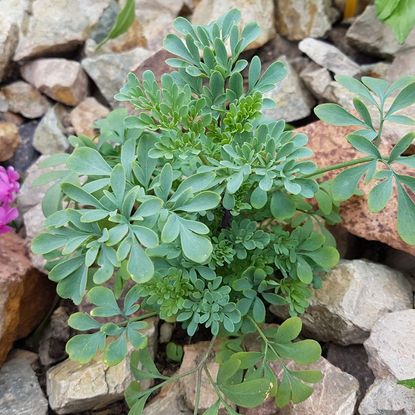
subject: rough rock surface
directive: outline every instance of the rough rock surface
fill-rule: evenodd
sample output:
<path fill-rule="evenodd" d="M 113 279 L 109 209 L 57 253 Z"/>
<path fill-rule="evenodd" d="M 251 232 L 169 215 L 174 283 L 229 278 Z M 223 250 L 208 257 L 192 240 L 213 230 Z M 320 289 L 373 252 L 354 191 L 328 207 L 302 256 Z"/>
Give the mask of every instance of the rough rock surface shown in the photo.
<path fill-rule="evenodd" d="M 311 38 L 306 38 L 299 43 L 299 49 L 316 63 L 325 68 L 338 75 L 356 76 L 360 71 L 360 67 L 342 52 L 334 46 L 327 43 L 326 42 Z"/>
<path fill-rule="evenodd" d="M 399 272 L 382 265 L 362 260 L 342 260 L 340 264 L 326 275 L 321 289 L 315 290 L 309 307 L 302 317 L 304 330 L 314 338 L 324 341 L 331 341 L 343 345 L 363 343 L 368 338 L 370 331 L 377 320 L 384 314 L 399 310 L 404 310 L 412 307 L 412 287 L 408 280 Z M 286 311 L 282 308 L 273 306 L 272 310 L 280 315 Z"/>
<path fill-rule="evenodd" d="M 4 79 L 7 74 L 9 67 L 10 62 L 13 56 L 14 51 L 17 45 L 19 32 L 17 24 L 2 19 L 0 27 L 0 82 Z"/>
<path fill-rule="evenodd" d="M 392 376 L 399 380 L 413 378 L 415 374 L 415 338 L 414 334 L 415 320 L 415 309 L 409 309 L 404 311 L 398 311 L 384 315 L 375 324 L 372 329 L 369 339 L 367 339 L 364 345 L 369 357 L 369 365 L 376 377 L 381 378 Z"/>
<path fill-rule="evenodd" d="M 132 381 L 129 360 L 128 358 L 121 363 L 113 367 L 109 367 L 103 362 L 102 356 L 98 356 L 87 364 L 83 365 L 68 359 L 48 370 L 46 377 L 49 402 L 50 407 L 58 414 L 65 414 L 78 413 L 84 411 L 104 408 L 108 405 L 121 399 L 125 390 Z M 157 331 L 155 320 L 148 320 L 149 326 L 145 333 L 149 336 L 149 346 L 152 351 L 156 346 Z M 150 385 L 143 385 L 144 389 Z"/>
<path fill-rule="evenodd" d="M 284 62 L 288 70 L 287 77 L 274 89 L 264 94 L 265 97 L 273 99 L 276 104 L 276 108 L 265 110 L 264 115 L 272 119 L 284 119 L 288 122 L 295 121 L 306 117 L 310 115 L 312 107 L 314 103 L 314 99 L 304 86 L 300 78 L 295 70 L 285 57 L 281 57 L 280 60 Z"/>
<path fill-rule="evenodd" d="M 184 373 L 194 368 L 206 353 L 209 343 L 210 342 L 200 342 L 195 344 L 191 344 L 184 347 L 184 356 L 178 373 Z M 209 408 L 214 405 L 217 400 L 217 396 L 206 374 L 203 371 L 201 378 L 201 392 L 199 404 L 199 409 L 202 413 Z M 197 383 L 197 374 L 195 373 L 180 380 L 180 384 L 185 397 L 186 406 L 193 410 L 194 408 L 196 383 Z M 219 365 L 213 361 L 208 361 L 207 367 L 212 377 L 215 379 L 219 369 Z"/>
<path fill-rule="evenodd" d="M 47 54 L 72 51 L 84 42 L 89 36 L 93 28 L 97 23 L 102 13 L 109 3 L 109 0 L 33 0 L 30 19 L 23 31 L 23 35 L 20 39 L 15 54 L 14 59 L 18 61 Z"/>
<path fill-rule="evenodd" d="M 9 358 L 0 371 L 0 415 L 48 415 L 48 403 L 44 396 L 34 371 L 31 366 L 37 359 L 37 354 L 22 350 L 15 350 L 10 354 Z"/>
<path fill-rule="evenodd" d="M 165 387 L 161 389 L 160 393 L 151 401 L 147 404 L 143 412 L 143 415 L 191 415 L 192 411 L 186 407 L 181 389 L 179 384 L 173 384 Z"/>
<path fill-rule="evenodd" d="M 97 134 L 93 126 L 96 121 L 103 118 L 108 115 L 109 111 L 106 107 L 101 104 L 93 97 L 89 97 L 84 100 L 72 110 L 70 114 L 70 118 L 71 122 L 76 134 L 79 135 L 81 134 L 89 137 L 93 137 Z"/>
<path fill-rule="evenodd" d="M 0 162 L 5 161 L 9 159 L 13 156 L 15 151 L 21 142 L 17 126 L 15 124 L 8 122 L 0 122 Z"/>
<path fill-rule="evenodd" d="M 45 219 L 42 208 L 42 204 L 39 204 L 26 211 L 23 215 L 23 221 L 25 226 L 26 234 L 25 242 L 27 247 L 32 264 L 38 269 L 43 272 L 45 271 L 44 267 L 46 263 L 46 261 L 42 255 L 37 255 L 32 252 L 30 248 L 33 239 L 40 233 L 44 230 L 43 226 Z"/>
<path fill-rule="evenodd" d="M 78 62 L 61 58 L 47 58 L 33 61 L 25 65 L 21 69 L 22 77 L 28 82 L 35 86 L 39 90 L 53 99 L 57 101 L 70 106 L 74 106 L 78 104 L 86 97 L 88 90 L 88 80 L 86 75 L 81 66 Z"/>
<path fill-rule="evenodd" d="M 202 0 L 197 4 L 192 17 L 193 24 L 206 24 L 216 19 L 224 14 L 228 11 L 234 8 L 238 8 L 241 12 L 241 25 L 245 25 L 253 21 L 257 22 L 261 29 L 261 33 L 259 37 L 247 47 L 253 49 L 262 46 L 275 36 L 274 17 L 274 2 L 271 0 L 259 0 L 255 1 L 249 0 L 226 0 L 220 1 Z"/>
<path fill-rule="evenodd" d="M 376 214 L 368 211 L 367 196 L 355 197 L 344 203 L 341 208 L 342 224 L 349 232 L 365 239 L 378 241 L 386 244 L 392 247 L 409 253 L 415 256 L 415 248 L 403 242 L 398 234 L 396 229 L 397 207 L 397 197 L 394 195 L 390 202 L 384 210 Z M 320 167 L 342 162 L 356 158 L 361 156 L 350 145 L 345 139 L 346 135 L 354 131 L 354 129 L 349 127 L 338 127 L 329 125 L 319 121 L 308 125 L 298 130 L 308 135 L 310 148 L 314 151 L 315 157 Z M 385 138 L 382 151 L 386 152 L 390 151 L 392 144 L 386 135 Z"/>
<path fill-rule="evenodd" d="M 23 240 L 17 235 L 13 233 L 0 235 L 0 355 L 0 365 L 3 363 L 14 341 L 28 335 L 42 320 L 45 314 L 51 306 L 55 293 L 54 284 L 49 281 L 46 276 L 35 269 L 28 258 Z"/>
<path fill-rule="evenodd" d="M 48 100 L 33 86 L 23 81 L 17 81 L 2 88 L 1 91 L 7 101 L 8 111 L 20 114 L 29 119 L 39 118 L 45 114 L 49 107 Z"/>
<path fill-rule="evenodd" d="M 389 81 L 394 81 L 400 78 L 409 74 L 415 74 L 415 48 L 397 53 L 396 56 L 388 70 L 387 77 Z"/>
<path fill-rule="evenodd" d="M 114 95 L 118 92 L 125 82 L 129 72 L 135 69 L 145 60 L 151 55 L 151 51 L 138 47 L 130 51 L 118 54 L 107 53 L 87 58 L 82 61 L 82 66 L 88 74 L 94 81 L 107 102 L 113 105 L 115 104 Z"/>
<path fill-rule="evenodd" d="M 146 59 L 133 71 L 137 76 L 140 80 L 142 78 L 142 74 L 147 70 L 151 70 L 155 75 L 156 79 L 159 80 L 164 73 L 168 73 L 173 71 L 174 69 L 165 63 L 166 60 L 174 57 L 174 55 L 164 50 L 159 50 Z"/>
<path fill-rule="evenodd" d="M 366 53 L 382 57 L 391 57 L 399 51 L 407 49 L 415 46 L 415 30 L 413 30 L 407 39 L 404 45 L 400 45 L 393 31 L 387 24 L 383 24 L 376 16 L 375 6 L 368 6 L 362 14 L 358 16 L 349 29 L 347 33 L 347 38 L 350 43 L 357 48 Z"/>
<path fill-rule="evenodd" d="M 365 397 L 359 407 L 359 415 L 411 415 L 415 414 L 415 398 L 413 390 L 397 384 L 395 379 L 391 378 L 386 379 L 377 379 L 368 391 Z"/>
<path fill-rule="evenodd" d="M 307 37 L 322 37 L 327 33 L 336 17 L 337 13 L 332 7 L 332 2 L 329 0 L 276 0 L 276 22 L 279 33 L 291 40 L 301 40 Z"/>
<path fill-rule="evenodd" d="M 64 133 L 64 127 L 61 120 L 62 118 L 59 104 L 56 104 L 54 107 L 50 108 L 40 122 L 35 132 L 33 140 L 33 145 L 37 151 L 38 151 L 42 154 L 51 154 L 64 151 L 70 146 Z"/>
<path fill-rule="evenodd" d="M 19 133 L 21 140 L 21 144 L 17 148 L 13 157 L 9 161 L 22 176 L 22 177 L 26 174 L 27 170 L 34 161 L 38 156 L 37 152 L 33 146 L 33 137 L 39 121 L 32 121 L 22 124 L 19 128 Z"/>
<path fill-rule="evenodd" d="M 318 65 L 312 62 L 308 65 L 301 71 L 300 76 L 307 87 L 318 100 L 324 100 L 327 94 L 327 90 L 330 85 L 332 81 L 332 78 L 329 71 L 325 68 Z"/>
<path fill-rule="evenodd" d="M 357 399 L 357 395 L 359 387 L 358 381 L 351 375 L 342 371 L 323 358 L 317 362 L 308 366 L 307 369 L 314 370 L 320 370 L 323 374 L 323 380 L 319 383 L 315 384 L 313 394 L 304 402 L 294 405 L 291 404 L 279 410 L 276 409 L 274 400 L 270 400 L 266 402 L 260 407 L 255 409 L 243 410 L 242 414 L 249 415 L 347 415 L 353 415 Z M 303 370 L 292 364 L 287 365 L 292 369 L 297 370 Z M 274 369 L 279 370 L 279 368 Z"/>

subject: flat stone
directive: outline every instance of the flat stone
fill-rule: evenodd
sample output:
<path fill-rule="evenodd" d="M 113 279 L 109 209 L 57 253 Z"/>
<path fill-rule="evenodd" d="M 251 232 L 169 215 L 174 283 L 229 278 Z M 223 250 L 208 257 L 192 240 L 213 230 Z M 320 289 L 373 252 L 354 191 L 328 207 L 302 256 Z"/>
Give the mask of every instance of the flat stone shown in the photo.
<path fill-rule="evenodd" d="M 72 51 L 79 47 L 89 36 L 104 10 L 109 5 L 109 0 L 34 0 L 32 4 L 31 15 L 27 25 L 24 29 L 16 50 L 14 58 L 17 61 L 46 55 Z"/>
<path fill-rule="evenodd" d="M 304 86 L 300 78 L 295 70 L 285 57 L 281 57 L 280 60 L 285 63 L 288 70 L 288 73 L 286 77 L 277 87 L 270 91 L 265 93 L 264 96 L 271 99 L 276 103 L 276 107 L 272 109 L 269 109 L 262 111 L 265 116 L 274 120 L 283 119 L 289 122 L 305 118 L 311 114 L 311 109 L 315 103 L 313 98 Z"/>
<path fill-rule="evenodd" d="M 21 74 L 24 79 L 33 85 L 39 90 L 53 99 L 57 101 L 70 106 L 74 106 L 78 104 L 87 96 L 88 90 L 88 80 L 86 75 L 81 66 L 78 62 L 60 58 L 48 58 L 46 59 L 39 59 L 31 62 L 25 65 L 21 68 Z"/>
<path fill-rule="evenodd" d="M 376 377 L 381 378 L 392 376 L 396 379 L 400 380 L 413 378 L 415 373 L 415 337 L 413 331 L 415 324 L 415 309 L 408 309 L 403 311 L 398 311 L 384 315 L 377 321 L 373 327 L 369 338 L 365 341 L 364 345 L 369 357 L 369 365 Z"/>
<path fill-rule="evenodd" d="M 332 6 L 332 0 L 277 0 L 276 5 L 276 20 L 278 32 L 290 40 L 301 40 L 308 37 L 324 37 L 326 33 L 330 30 L 332 24 L 338 15 L 336 11 Z"/>
<path fill-rule="evenodd" d="M 1 19 L 0 28 L 0 81 L 2 81 L 7 75 L 10 63 L 13 57 L 14 51 L 16 47 L 18 42 L 18 38 L 19 34 L 18 25 L 9 21 Z"/>
<path fill-rule="evenodd" d="M 0 371 L 0 415 L 48 415 L 48 405 L 31 364 L 37 360 L 37 355 L 33 353 L 23 350 L 16 350 L 11 353 L 9 358 Z"/>
<path fill-rule="evenodd" d="M 26 337 L 42 320 L 51 307 L 55 292 L 54 284 L 48 280 L 46 276 L 33 267 L 27 255 L 24 240 L 14 233 L 0 235 L 0 313 L 1 317 L 0 322 L 0 366 L 5 361 L 6 357 L 12 346 L 14 341 Z"/>
<path fill-rule="evenodd" d="M 8 160 L 14 155 L 15 151 L 21 142 L 17 126 L 15 124 L 8 122 L 0 122 L 0 162 Z"/>
<path fill-rule="evenodd" d="M 38 125 L 34 135 L 33 142 L 34 148 L 42 154 L 52 154 L 65 151 L 69 148 L 69 144 L 65 135 L 58 104 L 49 109 Z"/>
<path fill-rule="evenodd" d="M 299 49 L 317 64 L 329 70 L 335 74 L 340 75 L 354 76 L 360 73 L 360 68 L 358 64 L 353 61 L 337 48 L 334 46 L 326 42 L 311 38 L 306 38 L 299 43 Z"/>
<path fill-rule="evenodd" d="M 322 100 L 326 97 L 328 88 L 332 81 L 332 78 L 330 73 L 327 69 L 316 64 L 312 62 L 301 71 L 300 76 L 304 83 L 307 87 L 317 99 Z"/>
<path fill-rule="evenodd" d="M 28 83 L 21 81 L 17 81 L 2 88 L 1 91 L 7 101 L 9 111 L 23 115 L 26 118 L 32 119 L 39 118 L 45 114 L 49 107 L 48 100 L 34 87 Z"/>
<path fill-rule="evenodd" d="M 185 404 L 183 395 L 179 384 L 175 383 L 162 388 L 159 394 L 151 401 L 147 404 L 143 412 L 143 415 L 192 415 L 193 412 L 188 409 Z"/>
<path fill-rule="evenodd" d="M 65 414 L 78 413 L 84 411 L 104 408 L 110 404 L 121 399 L 132 378 L 129 357 L 116 366 L 109 367 L 103 362 L 102 357 L 98 355 L 90 362 L 84 365 L 68 359 L 48 370 L 46 375 L 47 389 L 50 407 L 58 414 Z M 145 331 L 149 338 L 149 347 L 155 354 L 157 332 L 155 319 L 149 319 L 149 328 Z M 142 384 L 143 390 L 151 384 L 145 381 Z"/>
<path fill-rule="evenodd" d="M 94 122 L 107 116 L 109 112 L 108 108 L 99 103 L 94 97 L 89 97 L 84 100 L 71 111 L 70 116 L 71 123 L 77 135 L 85 135 L 89 137 L 93 137 L 96 135 L 96 131 L 94 128 Z"/>
<path fill-rule="evenodd" d="M 357 395 L 359 387 L 358 381 L 351 375 L 342 371 L 323 358 L 317 362 L 307 366 L 307 370 L 318 370 L 323 372 L 323 380 L 314 385 L 314 392 L 308 399 L 301 403 L 294 405 L 290 404 L 283 408 L 277 410 L 274 399 L 269 400 L 259 407 L 252 409 L 245 409 L 240 412 L 245 415 L 345 415 L 353 415 L 357 399 Z M 293 370 L 303 370 L 305 369 L 288 362 L 288 367 Z M 272 366 L 276 373 L 280 372 L 280 366 Z"/>
<path fill-rule="evenodd" d="M 394 33 L 390 27 L 379 20 L 376 15 L 375 6 L 368 6 L 362 14 L 357 17 L 349 29 L 346 36 L 349 42 L 358 49 L 368 54 L 386 58 L 391 57 L 399 51 L 411 48 L 415 46 L 415 30 L 412 31 L 406 41 L 403 45 L 399 44 Z"/>
<path fill-rule="evenodd" d="M 412 307 L 413 296 L 411 284 L 402 274 L 383 265 L 377 264 L 362 260 L 342 260 L 338 266 L 325 275 L 321 289 L 314 290 L 310 306 L 302 316 L 304 332 L 315 339 L 323 341 L 330 341 L 343 345 L 363 343 L 369 336 L 371 330 L 376 321 L 384 314 L 399 310 L 404 310 Z M 282 307 L 272 306 L 270 310 L 280 316 L 285 316 L 286 310 Z"/>
<path fill-rule="evenodd" d="M 82 66 L 98 87 L 100 91 L 109 104 L 115 105 L 114 95 L 118 93 L 120 89 L 124 84 L 128 73 L 136 68 L 151 55 L 151 51 L 138 47 L 130 51 L 118 54 L 108 53 L 87 58 L 82 61 Z"/>
<path fill-rule="evenodd" d="M 359 415 L 411 415 L 415 414 L 415 398 L 413 390 L 397 384 L 396 380 L 392 378 L 386 379 L 377 379 L 368 391 L 365 397 L 359 407 Z"/>
<path fill-rule="evenodd" d="M 221 1 L 201 0 L 195 7 L 192 17 L 192 23 L 200 25 L 201 24 L 205 25 L 218 18 L 233 8 L 239 9 L 241 13 L 241 27 L 253 21 L 257 22 L 261 29 L 261 33 L 259 37 L 246 48 L 253 49 L 261 47 L 275 36 L 274 13 L 274 4 L 273 0 L 258 0 L 253 2 L 252 0 L 225 0 Z"/>
<path fill-rule="evenodd" d="M 384 210 L 378 213 L 373 213 L 369 211 L 367 203 L 367 193 L 369 189 L 366 186 L 365 191 L 366 195 L 358 197 L 354 197 L 342 204 L 341 209 L 342 224 L 350 233 L 368 240 L 378 241 L 397 249 L 415 255 L 415 247 L 409 245 L 402 241 L 396 229 L 397 207 L 397 198 L 395 193 L 392 198 Z M 314 158 L 318 161 L 319 168 L 353 159 L 362 156 L 357 151 L 352 148 L 345 138 L 349 134 L 356 130 L 352 127 L 342 127 L 332 126 L 319 121 L 307 125 L 298 130 L 304 133 L 309 137 L 309 146 L 315 154 Z M 389 140 L 386 135 L 381 146 L 381 152 L 389 153 L 393 145 L 393 140 Z M 327 177 L 334 177 L 333 173 Z M 412 174 L 406 170 L 406 174 Z"/>

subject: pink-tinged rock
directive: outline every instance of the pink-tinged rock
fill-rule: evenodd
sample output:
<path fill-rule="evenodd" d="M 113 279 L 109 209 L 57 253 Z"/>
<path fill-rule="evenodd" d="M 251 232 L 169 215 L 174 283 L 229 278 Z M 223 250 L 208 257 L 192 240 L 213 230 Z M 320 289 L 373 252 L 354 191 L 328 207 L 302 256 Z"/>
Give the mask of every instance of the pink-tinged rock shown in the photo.
<path fill-rule="evenodd" d="M 397 197 L 395 193 L 384 210 L 378 213 L 374 213 L 370 212 L 368 207 L 367 194 L 370 189 L 367 185 L 364 190 L 366 195 L 359 197 L 354 197 L 342 204 L 341 211 L 342 221 L 342 225 L 351 233 L 367 240 L 379 241 L 399 250 L 415 255 L 415 247 L 409 245 L 402 241 L 396 229 L 397 215 Z M 309 138 L 309 147 L 315 152 L 315 159 L 319 167 L 322 167 L 362 157 L 364 156 L 352 148 L 345 137 L 356 129 L 352 127 L 338 127 L 329 125 L 319 121 L 308 125 L 299 129 L 299 131 L 305 133 Z M 386 137 L 381 148 L 382 153 L 388 154 L 393 146 L 393 143 Z M 401 169 L 407 174 L 413 174 L 413 171 L 406 169 Z M 331 173 L 330 177 L 334 177 L 335 173 Z"/>
<path fill-rule="evenodd" d="M 87 96 L 88 90 L 88 79 L 80 64 L 78 62 L 60 58 L 48 58 L 36 60 L 25 65 L 21 69 L 21 73 L 23 78 L 42 92 L 57 101 L 70 106 L 74 106 L 78 104 Z"/>
<path fill-rule="evenodd" d="M 14 341 L 27 336 L 42 320 L 51 307 L 55 293 L 54 284 L 48 280 L 46 276 L 34 268 L 28 258 L 24 242 L 17 234 L 9 233 L 0 236 L 0 352 L 0 365 L 5 361 L 7 354 L 12 347 Z"/>

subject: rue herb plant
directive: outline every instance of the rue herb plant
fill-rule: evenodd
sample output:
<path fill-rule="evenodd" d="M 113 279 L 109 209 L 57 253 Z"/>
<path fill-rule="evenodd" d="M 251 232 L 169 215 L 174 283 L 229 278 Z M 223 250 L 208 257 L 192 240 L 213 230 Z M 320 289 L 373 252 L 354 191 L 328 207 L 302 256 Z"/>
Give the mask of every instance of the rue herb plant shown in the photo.
<path fill-rule="evenodd" d="M 334 125 L 356 125 L 356 131 L 346 138 L 364 157 L 320 169 L 314 164 L 305 134 L 286 130 L 284 121 L 264 119 L 262 110 L 275 104 L 263 95 L 277 86 L 287 73 L 284 64 L 277 61 L 264 69 L 256 55 L 249 63 L 239 55 L 260 33 L 254 22 L 239 30 L 240 12 L 234 9 L 214 23 L 198 27 L 179 17 L 174 24 L 181 37 L 169 34 L 164 47 L 176 57 L 166 61 L 174 70 L 157 81 L 153 73 L 146 70 L 141 81 L 132 73 L 116 98 L 135 107 L 135 116 L 120 108 L 98 123 L 100 133 L 96 140 L 82 136 L 70 138 L 74 152 L 52 156 L 44 165 L 65 167 L 39 180 L 54 182 L 44 200 L 47 230 L 33 241 L 33 252 L 46 256 L 50 279 L 56 282 L 58 294 L 78 304 L 85 300 L 94 306 L 90 312 L 77 312 L 70 317 L 69 326 L 85 333 L 74 336 L 66 345 L 70 358 L 86 364 L 99 352 L 108 365 L 116 365 L 131 354 L 131 369 L 135 379 L 125 395 L 132 415 L 140 414 L 152 393 L 167 384 L 196 373 L 195 415 L 198 411 L 201 375 L 207 376 L 217 395 L 217 403 L 204 414 L 215 415 L 222 406 L 230 414 L 237 414 L 235 407 L 255 408 L 269 397 L 279 406 L 300 402 L 311 396 L 313 384 L 320 381 L 321 373 L 305 367 L 321 357 L 320 345 L 312 340 L 298 340 L 302 323 L 298 316 L 308 307 L 312 288 L 319 288 L 323 275 L 337 264 L 339 257 L 334 240 L 324 224 L 339 222 L 339 203 L 357 194 L 360 180 L 375 183 L 369 194 L 369 207 L 376 212 L 384 208 L 396 187 L 399 201 L 398 229 L 405 242 L 415 245 L 415 206 L 410 194 L 415 190 L 415 179 L 401 170 L 415 167 L 415 156 L 404 156 L 415 135 L 407 134 L 388 155 L 380 154 L 384 121 L 414 125 L 414 121 L 398 112 L 415 102 L 415 78 L 407 78 L 391 84 L 379 79 L 338 77 L 338 81 L 355 94 L 355 115 L 334 104 L 319 105 L 315 114 Z M 145 334 L 146 319 L 152 315 L 182 325 L 191 337 L 203 326 L 213 335 L 205 355 L 192 370 L 168 378 L 159 372 L 151 358 Z M 278 327 L 264 325 L 268 305 L 288 307 L 291 317 Z M 217 343 L 221 346 L 215 357 L 221 368 L 215 378 L 206 366 Z M 324 172 L 343 169 L 334 180 L 324 181 Z M 140 380 L 156 379 L 155 386 L 141 391 Z M 374 128 L 373 111 L 379 112 L 379 128 Z M 170 355 L 180 358 L 180 350 L 170 350 Z M 252 348 L 252 335 L 258 345 Z"/>

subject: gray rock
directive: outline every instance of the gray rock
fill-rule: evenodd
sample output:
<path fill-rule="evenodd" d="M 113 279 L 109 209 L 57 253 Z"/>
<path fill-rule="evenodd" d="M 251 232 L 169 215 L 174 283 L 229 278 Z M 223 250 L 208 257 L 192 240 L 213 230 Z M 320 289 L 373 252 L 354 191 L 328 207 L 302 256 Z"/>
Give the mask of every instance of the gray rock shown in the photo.
<path fill-rule="evenodd" d="M 327 32 L 338 15 L 337 11 L 333 8 L 331 0 L 276 0 L 276 22 L 279 33 L 291 40 L 301 40 L 308 37 L 323 37 Z"/>
<path fill-rule="evenodd" d="M 78 62 L 60 58 L 48 58 L 46 59 L 39 59 L 31 62 L 25 65 L 21 68 L 21 72 L 23 79 L 35 86 L 39 90 L 53 99 L 57 101 L 70 106 L 74 106 L 78 104 L 87 96 L 88 90 L 88 78 Z"/>
<path fill-rule="evenodd" d="M 395 81 L 404 76 L 413 75 L 415 72 L 415 48 L 397 53 L 395 58 L 389 68 L 387 75 L 387 79 L 392 82 Z"/>
<path fill-rule="evenodd" d="M 9 358 L 0 370 L 0 415 L 47 415 L 48 411 L 48 403 L 44 396 L 39 384 L 35 373 L 31 366 L 37 359 L 37 355 L 28 351 L 20 350 L 15 350 L 9 356 Z"/>
<path fill-rule="evenodd" d="M 34 267 L 43 272 L 45 272 L 45 268 L 46 261 L 42 255 L 37 255 L 32 252 L 31 247 L 32 240 L 40 233 L 44 230 L 44 226 L 43 226 L 45 218 L 43 213 L 42 206 L 43 205 L 39 204 L 26 211 L 23 215 L 23 220 L 25 227 L 26 232 L 26 236 L 25 243 L 28 248 L 28 252 L 31 260 Z"/>
<path fill-rule="evenodd" d="M 174 329 L 174 325 L 170 323 L 164 322 L 163 322 L 160 327 L 160 331 L 159 340 L 160 343 L 166 343 L 170 342 L 171 339 L 173 334 Z"/>
<path fill-rule="evenodd" d="M 162 388 L 161 392 L 151 401 L 147 404 L 143 412 L 143 415 L 191 415 L 192 411 L 186 407 L 182 393 L 179 384 L 173 384 Z"/>
<path fill-rule="evenodd" d="M 15 53 L 14 60 L 19 61 L 25 59 L 37 57 L 47 54 L 73 51 L 85 41 L 90 35 L 104 10 L 109 5 L 109 0 L 34 0 L 32 6 L 31 16 L 28 23 L 21 36 Z"/>
<path fill-rule="evenodd" d="M 369 338 L 365 341 L 364 345 L 369 357 L 369 365 L 376 377 L 383 378 L 392 376 L 399 380 L 413 378 L 415 374 L 415 338 L 414 334 L 415 320 L 415 309 L 408 309 L 404 311 L 397 311 L 384 315 L 374 324 Z"/>
<path fill-rule="evenodd" d="M 257 40 L 251 43 L 247 49 L 254 49 L 262 46 L 275 36 L 274 13 L 274 4 L 273 0 L 259 0 L 255 1 L 249 0 L 224 0 L 220 1 L 202 0 L 196 6 L 192 16 L 192 22 L 196 24 L 207 24 L 221 16 L 231 9 L 238 8 L 241 12 L 241 26 L 253 21 L 257 22 L 261 29 L 261 33 Z"/>
<path fill-rule="evenodd" d="M 34 148 L 42 154 L 51 154 L 64 151 L 70 146 L 64 133 L 64 127 L 62 123 L 58 104 L 50 108 L 40 122 L 34 134 L 33 143 Z"/>
<path fill-rule="evenodd" d="M 397 384 L 396 380 L 392 378 L 386 379 L 377 379 L 368 391 L 365 397 L 359 407 L 359 415 L 411 415 L 415 414 L 415 396 L 414 391 Z"/>
<path fill-rule="evenodd" d="M 346 55 L 334 46 L 322 41 L 311 38 L 306 38 L 299 43 L 299 49 L 317 64 L 328 69 L 335 74 L 353 76 L 359 74 L 360 69 L 359 65 L 346 56 Z"/>
<path fill-rule="evenodd" d="M 38 158 L 35 163 L 32 164 L 27 171 L 25 179 L 17 196 L 17 203 L 20 211 L 24 213 L 33 207 L 40 205 L 45 194 L 51 185 L 50 183 L 40 186 L 36 186 L 34 183 L 36 179 L 42 175 L 54 171 L 59 170 L 63 167 L 61 166 L 42 168 L 40 164 L 49 158 L 45 155 Z"/>
<path fill-rule="evenodd" d="M 65 308 L 59 307 L 53 312 L 48 325 L 42 334 L 42 336 L 39 342 L 39 359 L 42 365 L 48 367 L 51 365 L 63 360 L 67 357 L 65 350 L 65 345 L 70 336 L 70 329 L 68 325 L 68 320 L 69 316 Z"/>
<path fill-rule="evenodd" d="M 33 119 L 38 118 L 45 114 L 49 107 L 48 101 L 34 86 L 22 81 L 17 81 L 2 88 L 1 91 L 7 101 L 9 111 L 20 114 L 27 118 Z"/>
<path fill-rule="evenodd" d="M 33 2 L 33 0 L 0 0 L 0 17 L 2 22 L 6 21 L 10 23 L 15 24 L 21 29 L 26 25 L 28 17 L 30 13 L 31 5 Z"/>
<path fill-rule="evenodd" d="M 78 413 L 83 411 L 99 409 L 103 408 L 114 402 L 122 399 L 124 391 L 128 386 L 132 379 L 130 367 L 130 363 L 128 358 L 116 366 L 109 367 L 103 362 L 102 356 L 98 356 L 87 364 L 83 365 L 68 359 L 48 370 L 46 376 L 49 404 L 54 411 L 58 414 L 63 414 Z M 154 352 L 156 345 L 157 334 L 156 323 L 154 319 L 149 319 L 149 328 L 145 331 L 149 338 L 150 349 Z M 150 385 L 145 381 L 142 385 L 144 389 Z"/>
<path fill-rule="evenodd" d="M 27 169 L 30 167 L 38 156 L 37 152 L 33 146 L 33 139 L 34 133 L 38 125 L 38 121 L 32 121 L 22 124 L 19 128 L 19 133 L 21 140 L 21 144 L 17 148 L 14 155 L 10 160 L 10 164 L 14 166 L 17 171 L 22 175 L 26 174 Z"/>
<path fill-rule="evenodd" d="M 151 55 L 151 51 L 138 47 L 130 51 L 118 54 L 111 53 L 103 54 L 87 58 L 82 61 L 82 66 L 88 74 L 94 81 L 105 98 L 111 105 L 115 105 L 114 95 L 118 92 L 125 82 L 128 73 L 134 69 Z"/>
<path fill-rule="evenodd" d="M 11 22 L 6 20 L 1 20 L 0 27 L 0 82 L 6 77 L 8 70 L 10 62 L 13 57 L 14 51 L 17 45 L 19 32 L 17 24 Z"/>
<path fill-rule="evenodd" d="M 309 116 L 314 103 L 314 99 L 304 86 L 299 76 L 292 66 L 286 59 L 284 56 L 281 60 L 286 64 L 288 71 L 287 77 L 274 89 L 264 94 L 264 96 L 273 100 L 276 104 L 276 108 L 265 110 L 264 115 L 275 120 L 280 119 L 284 119 L 288 122 L 295 121 Z"/>
<path fill-rule="evenodd" d="M 375 6 L 368 6 L 362 14 L 358 16 L 349 29 L 346 36 L 350 43 L 363 52 L 376 56 L 385 57 L 391 57 L 399 51 L 407 49 L 415 46 L 415 30 L 412 31 L 404 44 L 400 45 L 392 30 L 388 25 L 381 22 L 376 15 Z"/>
<path fill-rule="evenodd" d="M 300 76 L 304 83 L 307 87 L 318 100 L 324 100 L 327 94 L 327 90 L 332 81 L 331 73 L 326 69 L 312 62 L 301 71 Z"/>
<path fill-rule="evenodd" d="M 399 310 L 405 310 L 412 307 L 412 288 L 408 280 L 399 272 L 382 265 L 362 260 L 342 260 L 338 266 L 324 276 L 322 288 L 314 291 L 314 295 L 311 301 L 310 306 L 302 317 L 305 332 L 318 340 L 325 341 L 332 341 L 338 344 L 346 345 L 351 344 L 361 344 L 367 339 L 372 328 L 378 319 L 385 314 Z M 278 315 L 285 316 L 285 310 L 281 307 L 272 306 L 271 310 Z"/>

